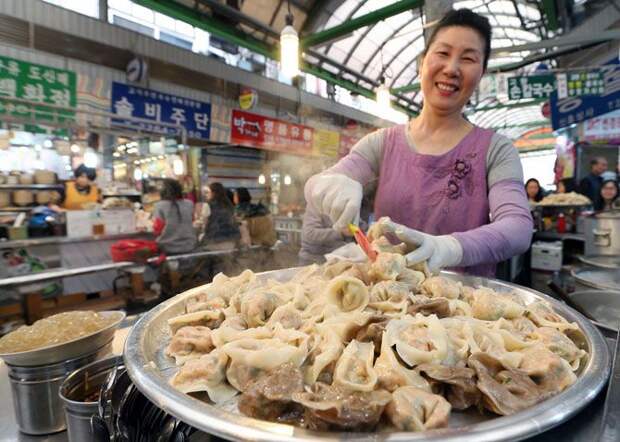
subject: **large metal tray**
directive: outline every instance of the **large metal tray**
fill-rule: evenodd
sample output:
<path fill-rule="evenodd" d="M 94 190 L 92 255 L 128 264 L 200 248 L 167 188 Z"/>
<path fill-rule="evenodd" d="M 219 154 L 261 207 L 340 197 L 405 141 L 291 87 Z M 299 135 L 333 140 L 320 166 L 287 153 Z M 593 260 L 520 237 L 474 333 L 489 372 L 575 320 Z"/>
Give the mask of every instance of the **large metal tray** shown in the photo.
<path fill-rule="evenodd" d="M 205 432 L 232 440 L 277 441 L 318 440 L 324 441 L 350 440 L 398 441 L 513 441 L 523 439 L 543 432 L 570 418 L 595 398 L 608 379 L 610 367 L 609 351 L 602 335 L 591 322 L 578 313 L 551 297 L 522 287 L 495 280 L 443 272 L 445 276 L 472 286 L 485 286 L 500 291 L 510 291 L 519 294 L 527 304 L 542 299 L 551 303 L 558 313 L 570 321 L 577 322 L 585 334 L 590 358 L 579 374 L 576 383 L 562 393 L 515 415 L 503 417 L 495 417 L 475 411 L 451 413 L 449 428 L 418 433 L 406 432 L 348 433 L 318 433 L 291 426 L 254 419 L 209 404 L 182 393 L 171 387 L 167 382 L 177 370 L 173 361 L 162 354 L 170 338 L 167 319 L 183 313 L 184 300 L 202 289 L 196 288 L 179 295 L 161 304 L 143 316 L 129 333 L 124 350 L 124 358 L 128 373 L 139 390 L 159 407 L 183 421 Z M 262 273 L 260 277 L 287 281 L 299 269 L 287 269 L 278 271 Z"/>
<path fill-rule="evenodd" d="M 577 282 L 587 286 L 602 290 L 613 290 L 620 291 L 620 269 L 609 269 L 590 267 L 584 267 L 580 268 L 571 269 L 571 274 Z"/>
<path fill-rule="evenodd" d="M 125 312 L 119 311 L 103 311 L 98 313 L 113 318 L 114 322 L 102 329 L 92 334 L 80 337 L 70 341 L 45 347 L 39 349 L 13 353 L 0 354 L 0 358 L 10 365 L 21 366 L 36 366 L 53 364 L 64 361 L 70 360 L 94 351 L 102 347 L 108 343 L 113 339 L 115 331 L 126 316 Z"/>

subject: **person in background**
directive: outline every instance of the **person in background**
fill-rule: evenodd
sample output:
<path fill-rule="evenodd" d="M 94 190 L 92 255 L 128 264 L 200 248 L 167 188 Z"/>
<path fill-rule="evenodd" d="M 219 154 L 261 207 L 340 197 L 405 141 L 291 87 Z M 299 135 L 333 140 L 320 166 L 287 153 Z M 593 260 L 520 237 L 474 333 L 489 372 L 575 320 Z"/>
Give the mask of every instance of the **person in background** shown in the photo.
<path fill-rule="evenodd" d="M 228 196 L 226 190 L 220 182 L 215 182 L 208 185 L 206 192 L 206 198 L 209 206 L 210 214 L 204 222 L 204 234 L 201 240 L 201 246 L 214 250 L 223 250 L 234 249 L 240 237 L 240 232 L 237 222 L 234 217 L 234 208 L 232 203 Z"/>
<path fill-rule="evenodd" d="M 333 224 L 327 215 L 322 215 L 312 208 L 312 204 L 307 204 L 303 219 L 301 239 L 301 248 L 298 255 L 299 259 L 299 265 L 309 265 L 315 263 L 320 264 L 325 262 L 324 255 L 346 244 L 348 237 L 343 231 L 334 230 L 332 226 Z"/>
<path fill-rule="evenodd" d="M 599 197 L 595 205 L 595 211 L 605 211 L 614 209 L 618 207 L 618 197 L 620 193 L 620 189 L 618 183 L 614 180 L 609 179 L 603 182 L 601 186 L 600 193 Z"/>
<path fill-rule="evenodd" d="M 235 206 L 235 215 L 239 218 L 243 218 L 247 216 L 250 212 L 252 208 L 251 196 L 247 188 L 243 187 L 239 187 L 234 191 L 233 198 L 233 202 Z"/>
<path fill-rule="evenodd" d="M 211 214 L 211 210 L 208 201 L 208 196 L 207 196 L 210 191 L 208 185 L 202 188 L 202 197 L 201 201 L 195 205 L 194 223 L 194 227 L 200 234 L 199 240 L 204 233 L 204 228 L 206 224 L 206 221 Z"/>
<path fill-rule="evenodd" d="M 575 182 L 573 178 L 565 178 L 560 180 L 557 184 L 556 193 L 562 194 L 566 193 L 570 193 L 575 191 Z"/>
<path fill-rule="evenodd" d="M 275 230 L 273 220 L 268 209 L 262 203 L 254 204 L 251 201 L 251 196 L 247 188 L 240 187 L 235 190 L 233 198 L 235 206 L 235 216 L 240 225 L 241 239 L 242 244 L 246 246 L 254 245 L 273 246 L 277 240 L 277 236 Z"/>
<path fill-rule="evenodd" d="M 193 211 L 193 204 L 190 200 L 183 199 L 183 193 L 181 184 L 177 181 L 173 179 L 164 179 L 160 194 L 162 199 L 155 204 L 153 216 L 153 228 L 154 232 L 157 236 L 156 241 L 161 251 L 167 254 L 178 254 L 191 252 L 196 248 L 197 239 L 192 225 Z"/>
<path fill-rule="evenodd" d="M 588 197 L 592 202 L 595 207 L 599 204 L 600 192 L 603 180 L 604 179 L 600 176 L 607 170 L 608 166 L 607 160 L 603 157 L 596 157 L 590 161 L 591 171 L 587 176 L 582 179 L 579 185 L 579 193 L 580 193 Z"/>
<path fill-rule="evenodd" d="M 541 201 L 544 197 L 544 193 L 542 189 L 538 180 L 534 178 L 529 178 L 525 184 L 525 188 L 529 203 L 536 203 Z"/>
<path fill-rule="evenodd" d="M 100 194 L 98 189 L 94 182 L 97 176 L 95 168 L 90 168 L 82 164 L 74 170 L 75 180 L 66 182 L 65 185 L 65 192 L 62 207 L 67 210 L 85 210 L 89 205 L 94 204 L 100 201 Z"/>

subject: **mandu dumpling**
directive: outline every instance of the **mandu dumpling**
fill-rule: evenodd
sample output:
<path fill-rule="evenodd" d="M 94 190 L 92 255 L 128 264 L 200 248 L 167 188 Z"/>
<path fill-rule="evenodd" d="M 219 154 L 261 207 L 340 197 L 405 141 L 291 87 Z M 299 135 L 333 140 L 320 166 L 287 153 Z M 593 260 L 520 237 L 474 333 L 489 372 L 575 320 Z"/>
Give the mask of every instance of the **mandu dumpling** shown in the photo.
<path fill-rule="evenodd" d="M 432 297 L 441 297 L 451 299 L 458 299 L 461 292 L 462 284 L 452 281 L 447 278 L 440 276 L 431 276 L 422 283 L 422 288 L 423 292 Z"/>
<path fill-rule="evenodd" d="M 370 300 L 368 306 L 371 309 L 389 316 L 402 316 L 407 312 L 407 308 L 409 304 L 409 289 L 407 285 L 394 281 L 382 281 L 374 285 L 370 292 Z"/>
<path fill-rule="evenodd" d="M 487 288 L 481 288 L 474 291 L 473 295 L 472 310 L 473 316 L 478 319 L 485 320 L 494 321 L 501 318 L 510 319 L 518 318 L 524 314 L 525 308 L 516 302 L 510 297 L 504 294 L 501 294 Z"/>
<path fill-rule="evenodd" d="M 264 370 L 271 370 L 283 364 L 290 362 L 299 367 L 305 358 L 306 354 L 303 347 L 298 347 L 273 338 L 271 339 L 241 339 L 230 342 L 221 347 L 222 351 L 229 356 L 231 360 L 248 366 Z"/>
<path fill-rule="evenodd" d="M 240 309 L 241 315 L 248 325 L 248 327 L 258 327 L 264 325 L 269 319 L 272 314 L 280 303 L 280 300 L 277 295 L 271 292 L 255 291 L 247 294 L 241 299 Z"/>
<path fill-rule="evenodd" d="M 204 326 L 213 329 L 219 327 L 224 319 L 224 313 L 220 310 L 203 310 L 178 316 L 168 320 L 168 324 L 173 334 L 182 327 L 191 326 Z"/>
<path fill-rule="evenodd" d="M 445 329 L 439 320 L 436 315 L 426 316 L 418 314 L 414 317 L 410 316 L 406 316 L 402 319 L 390 321 L 386 328 L 386 333 L 388 338 L 395 346 L 397 353 L 402 360 L 411 367 L 424 363 L 442 363 L 448 356 L 448 337 Z"/>
<path fill-rule="evenodd" d="M 384 389 L 391 392 L 402 386 L 413 386 L 431 392 L 430 384 L 416 371 L 405 367 L 397 358 L 393 344 L 384 331 L 381 346 L 381 351 L 379 356 L 375 362 L 374 369 L 377 376 L 379 386 Z"/>
<path fill-rule="evenodd" d="M 392 280 L 396 280 L 397 278 L 407 267 L 406 259 L 403 255 L 395 253 L 379 253 L 375 261 L 370 264 L 369 274 L 374 281 Z"/>
<path fill-rule="evenodd" d="M 392 399 L 386 408 L 386 413 L 393 425 L 397 428 L 404 431 L 423 431 L 438 428 L 446 427 L 448 423 L 448 419 L 451 409 L 450 403 L 440 395 L 430 393 L 415 387 L 408 386 L 399 388 L 392 393 Z"/>
<path fill-rule="evenodd" d="M 367 286 L 360 280 L 356 278 L 347 276 L 341 276 L 333 279 L 326 288 L 326 296 L 327 302 L 337 307 L 340 311 L 345 312 L 361 311 L 368 305 L 369 299 L 369 291 Z"/>
<path fill-rule="evenodd" d="M 320 328 L 318 334 L 317 343 L 310 352 L 308 357 L 307 364 L 304 369 L 304 380 L 306 384 L 311 385 L 315 383 L 321 374 L 329 365 L 334 364 L 339 359 L 344 347 L 339 336 L 334 333 L 330 332 L 329 328 Z"/>
<path fill-rule="evenodd" d="M 333 382 L 344 389 L 351 391 L 359 391 L 368 392 L 374 390 L 377 382 L 377 376 L 373 367 L 374 353 L 374 343 L 361 343 L 353 339 L 344 350 L 337 363 L 335 368 Z"/>
<path fill-rule="evenodd" d="M 236 395 L 237 391 L 226 382 L 226 369 L 228 361 L 228 356 L 219 350 L 215 350 L 210 353 L 189 361 L 179 370 L 171 380 L 170 384 L 185 393 L 206 391 L 212 401 L 216 403 L 224 402 L 230 399 Z"/>
<path fill-rule="evenodd" d="M 182 365 L 187 361 L 201 356 L 210 352 L 214 347 L 210 329 L 202 326 L 188 326 L 180 329 L 175 333 L 165 352 L 168 357 L 174 357 L 177 365 Z"/>

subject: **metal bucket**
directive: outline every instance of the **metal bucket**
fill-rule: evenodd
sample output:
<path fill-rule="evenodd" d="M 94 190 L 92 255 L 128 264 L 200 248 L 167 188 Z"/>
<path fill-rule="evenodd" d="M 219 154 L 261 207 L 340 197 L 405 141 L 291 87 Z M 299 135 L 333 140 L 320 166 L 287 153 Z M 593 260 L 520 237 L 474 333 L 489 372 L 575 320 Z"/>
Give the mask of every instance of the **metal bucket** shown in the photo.
<path fill-rule="evenodd" d="M 42 435 L 62 431 L 66 428 L 65 417 L 63 411 L 63 404 L 59 396 L 59 390 L 67 374 L 111 353 L 112 341 L 109 342 L 96 351 L 74 359 L 47 365 L 33 366 L 24 367 L 7 364 L 11 386 L 17 424 L 21 432 L 33 435 Z"/>

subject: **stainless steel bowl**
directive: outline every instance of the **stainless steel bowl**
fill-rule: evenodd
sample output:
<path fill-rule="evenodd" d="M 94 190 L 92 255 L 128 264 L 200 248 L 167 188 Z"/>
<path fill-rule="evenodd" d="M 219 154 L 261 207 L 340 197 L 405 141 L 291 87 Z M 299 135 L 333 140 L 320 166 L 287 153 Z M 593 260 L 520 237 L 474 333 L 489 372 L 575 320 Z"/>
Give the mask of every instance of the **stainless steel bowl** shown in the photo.
<path fill-rule="evenodd" d="M 84 336 L 67 342 L 38 349 L 21 352 L 0 354 L 0 357 L 9 365 L 25 367 L 30 366 L 50 365 L 55 363 L 73 359 L 85 354 L 91 353 L 109 343 L 113 338 L 115 331 L 126 315 L 123 311 L 102 311 L 101 315 L 108 316 L 114 319 L 112 323 L 106 327 L 90 335 Z"/>
<path fill-rule="evenodd" d="M 167 383 L 177 369 L 172 361 L 162 353 L 170 338 L 167 320 L 183 312 L 185 299 L 202 289 L 198 288 L 179 295 L 161 304 L 143 316 L 130 332 L 125 345 L 124 354 L 125 363 L 130 376 L 137 388 L 157 406 L 186 423 L 206 432 L 232 440 L 279 441 L 319 440 L 324 441 L 348 440 L 417 441 L 515 441 L 539 434 L 569 419 L 596 397 L 607 381 L 610 369 L 610 356 L 605 340 L 598 329 L 584 317 L 564 304 L 546 295 L 526 288 L 496 280 L 444 272 L 445 276 L 472 286 L 485 286 L 500 291 L 509 291 L 518 294 L 527 304 L 542 299 L 551 303 L 556 311 L 568 320 L 577 322 L 585 334 L 589 360 L 579 372 L 577 382 L 560 394 L 512 416 L 493 417 L 472 410 L 468 412 L 453 412 L 450 417 L 450 428 L 417 433 L 405 432 L 353 433 L 313 432 L 301 428 L 254 419 L 207 403 L 180 392 Z M 260 274 L 259 278 L 270 278 L 286 281 L 299 269 L 287 269 Z"/>
<path fill-rule="evenodd" d="M 590 267 L 584 267 L 582 268 L 572 269 L 571 274 L 577 282 L 585 286 L 603 290 L 613 290 L 620 291 L 620 269 L 613 269 Z"/>

